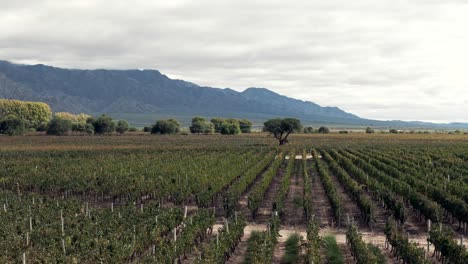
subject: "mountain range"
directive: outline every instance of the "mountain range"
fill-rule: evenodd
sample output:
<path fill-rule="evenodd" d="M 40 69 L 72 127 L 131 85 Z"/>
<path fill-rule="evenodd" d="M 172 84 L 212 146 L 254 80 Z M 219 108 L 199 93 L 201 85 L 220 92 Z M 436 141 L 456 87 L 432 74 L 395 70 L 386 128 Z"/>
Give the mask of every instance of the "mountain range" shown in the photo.
<path fill-rule="evenodd" d="M 95 115 L 103 113 L 109 114 L 115 118 L 124 118 L 134 125 L 141 126 L 153 123 L 155 119 L 170 117 L 178 118 L 184 123 L 188 123 L 192 116 L 247 118 L 259 123 L 269 118 L 278 117 L 295 117 L 301 119 L 304 124 L 321 124 L 335 126 L 349 127 L 370 126 L 404 128 L 410 127 L 417 128 L 468 128 L 468 124 L 462 123 L 437 124 L 421 122 L 383 121 L 364 119 L 335 107 L 323 107 L 315 103 L 295 99 L 281 95 L 264 88 L 249 88 L 241 92 L 226 88 L 224 89 L 200 86 L 187 81 L 171 79 L 156 70 L 107 70 L 103 69 L 91 70 L 66 69 L 43 65 L 28 65 L 16 64 L 0 60 L 0 98 L 15 99 L 29 101 L 40 101 L 48 103 L 54 112 L 85 113 Z"/>

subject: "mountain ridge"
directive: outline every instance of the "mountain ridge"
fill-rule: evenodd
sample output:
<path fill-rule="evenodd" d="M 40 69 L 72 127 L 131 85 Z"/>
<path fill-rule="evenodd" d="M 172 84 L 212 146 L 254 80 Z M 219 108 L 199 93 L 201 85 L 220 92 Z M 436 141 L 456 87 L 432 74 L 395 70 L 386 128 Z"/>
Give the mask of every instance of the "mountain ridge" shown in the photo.
<path fill-rule="evenodd" d="M 155 117 L 171 116 L 176 117 L 181 116 L 185 117 L 199 115 L 210 117 L 220 116 L 225 117 L 248 118 L 259 120 L 276 117 L 295 117 L 301 119 L 306 124 L 339 124 L 353 126 L 364 126 L 368 125 L 381 126 L 398 126 L 405 127 L 417 125 L 424 127 L 433 125 L 425 122 L 381 121 L 365 119 L 344 111 L 337 107 L 323 107 L 313 102 L 296 99 L 281 95 L 265 88 L 250 87 L 241 92 L 228 88 L 217 88 L 202 86 L 182 80 L 172 79 L 157 70 L 149 69 L 142 70 L 70 69 L 60 68 L 41 64 L 31 65 L 17 64 L 0 60 L 0 98 L 36 101 L 42 101 L 48 103 L 54 111 L 62 111 L 92 114 L 110 113 L 117 116 L 136 116 L 141 124 L 148 124 L 153 122 Z M 455 126 L 468 128 L 468 124 L 460 123 Z M 148 116 L 148 119 L 141 120 L 140 116 Z M 432 124 L 437 127 L 444 126 L 444 124 Z M 155 116 L 149 120 L 150 115 Z"/>

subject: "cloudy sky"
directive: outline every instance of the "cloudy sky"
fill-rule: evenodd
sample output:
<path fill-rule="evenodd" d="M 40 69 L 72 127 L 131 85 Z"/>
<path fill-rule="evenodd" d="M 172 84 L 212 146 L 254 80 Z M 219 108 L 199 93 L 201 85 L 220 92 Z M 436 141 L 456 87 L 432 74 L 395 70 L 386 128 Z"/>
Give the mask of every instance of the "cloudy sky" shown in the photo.
<path fill-rule="evenodd" d="M 284 95 L 314 102 L 326 106 L 336 106 L 365 118 L 380 119 L 422 120 L 439 122 L 456 121 L 468 121 L 468 0 L 288 0 L 235 0 L 157 0 L 153 1 L 141 0 L 82 0 L 78 1 L 48 0 L 37 1 L 1 0 L 0 17 L 0 59 L 23 63 L 38 63 L 71 68 L 108 68 L 121 69 L 136 68 L 157 69 L 172 78 L 179 78 L 202 85 L 217 87 L 228 87 L 241 91 L 248 87 L 265 87 Z"/>

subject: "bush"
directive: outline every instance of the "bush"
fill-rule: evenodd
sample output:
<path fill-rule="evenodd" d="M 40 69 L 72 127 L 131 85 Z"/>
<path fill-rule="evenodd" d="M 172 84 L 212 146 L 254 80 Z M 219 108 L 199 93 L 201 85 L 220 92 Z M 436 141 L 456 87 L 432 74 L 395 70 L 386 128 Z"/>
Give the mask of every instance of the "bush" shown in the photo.
<path fill-rule="evenodd" d="M 137 128 L 132 126 L 133 127 L 129 127 L 128 131 L 131 132 L 136 132 L 139 130 Z"/>
<path fill-rule="evenodd" d="M 318 133 L 322 133 L 325 134 L 330 132 L 329 128 L 323 126 L 318 129 Z"/>
<path fill-rule="evenodd" d="M 68 134 L 72 129 L 73 126 L 72 121 L 65 119 L 57 118 L 53 118 L 49 123 L 46 131 L 47 135 L 55 135 L 60 136 Z"/>
<path fill-rule="evenodd" d="M 366 128 L 366 133 L 370 134 L 371 133 L 375 133 L 375 131 L 369 127 Z"/>
<path fill-rule="evenodd" d="M 153 127 L 146 126 L 143 128 L 143 132 L 151 132 L 152 128 Z"/>
<path fill-rule="evenodd" d="M 110 134 L 115 131 L 115 124 L 110 116 L 104 115 L 103 115 L 96 119 L 90 119 L 93 121 L 91 121 L 94 127 L 94 130 L 95 134 Z"/>
<path fill-rule="evenodd" d="M 0 121 L 0 134 L 5 134 L 11 136 L 19 135 L 23 135 L 26 131 L 26 126 L 25 122 L 21 119 L 16 117 L 11 116 Z"/>
<path fill-rule="evenodd" d="M 391 129 L 390 128 L 389 133 L 395 134 L 398 134 L 398 131 L 395 129 Z"/>
<path fill-rule="evenodd" d="M 241 132 L 241 130 L 238 122 L 234 123 L 231 123 L 225 122 L 221 124 L 220 129 L 220 133 L 224 135 L 231 135 L 240 134 Z"/>
<path fill-rule="evenodd" d="M 92 124 L 86 123 L 73 123 L 72 127 L 72 131 L 75 132 L 86 134 L 93 134 L 94 132 L 94 127 Z"/>
<path fill-rule="evenodd" d="M 39 132 L 45 132 L 47 129 L 47 123 L 42 123 L 36 127 L 36 131 Z"/>
<path fill-rule="evenodd" d="M 341 134 L 347 134 L 350 132 L 346 130 L 342 130 L 338 132 Z"/>
<path fill-rule="evenodd" d="M 127 121 L 123 120 L 119 120 L 117 124 L 116 131 L 117 132 L 120 134 L 122 134 L 129 130 L 129 125 Z"/>
<path fill-rule="evenodd" d="M 252 127 L 252 122 L 246 119 L 241 119 L 243 120 L 239 120 L 239 126 L 242 133 L 251 133 Z"/>
<path fill-rule="evenodd" d="M 308 134 L 314 133 L 313 127 L 312 127 L 308 126 L 310 127 L 306 127 L 303 129 L 303 133 Z"/>
<path fill-rule="evenodd" d="M 151 134 L 174 134 L 178 133 L 180 129 L 180 125 L 178 121 L 174 119 L 168 119 L 166 120 L 158 120 L 153 126 L 151 130 Z"/>
<path fill-rule="evenodd" d="M 205 120 L 204 118 L 200 117 L 193 117 L 192 120 L 192 124 L 190 127 L 190 132 L 196 134 L 204 133 L 205 134 L 210 134 L 214 133 L 214 124 Z"/>

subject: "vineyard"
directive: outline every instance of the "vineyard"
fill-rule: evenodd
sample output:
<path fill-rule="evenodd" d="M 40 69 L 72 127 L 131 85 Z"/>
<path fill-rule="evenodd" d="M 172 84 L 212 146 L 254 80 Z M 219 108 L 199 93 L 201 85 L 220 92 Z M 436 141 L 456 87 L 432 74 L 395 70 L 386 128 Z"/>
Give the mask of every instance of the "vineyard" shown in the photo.
<path fill-rule="evenodd" d="M 291 135 L 289 144 L 279 147 L 272 137 L 262 132 L 238 136 L 198 135 L 151 136 L 146 135 L 45 137 L 41 136 L 0 137 L 0 263 L 266 263 L 468 263 L 468 137 L 464 135 L 372 134 Z"/>

